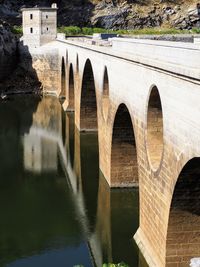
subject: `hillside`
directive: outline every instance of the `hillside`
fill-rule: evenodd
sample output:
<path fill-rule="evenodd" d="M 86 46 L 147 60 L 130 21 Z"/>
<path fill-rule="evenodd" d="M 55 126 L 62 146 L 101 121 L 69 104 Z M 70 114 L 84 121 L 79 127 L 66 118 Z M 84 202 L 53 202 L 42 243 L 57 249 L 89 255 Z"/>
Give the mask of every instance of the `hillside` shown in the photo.
<path fill-rule="evenodd" d="M 0 19 L 0 81 L 6 77 L 7 75 L 11 73 L 17 60 L 17 41 L 14 35 L 10 32 L 9 27 L 4 21 L 3 23 Z"/>
<path fill-rule="evenodd" d="M 57 3 L 59 8 L 58 13 L 58 25 L 69 25 L 101 27 L 111 29 L 127 29 L 162 26 L 163 27 L 175 27 L 181 29 L 189 29 L 192 27 L 200 27 L 200 7 L 198 12 L 198 5 L 196 1 L 176 0 L 129 0 L 125 1 L 121 0 L 105 0 L 101 1 L 95 0 L 58 0 Z M 24 6 L 32 6 L 36 5 L 47 6 L 56 1 L 48 0 L 34 1 L 24 0 L 0 0 L 0 17 L 12 24 L 21 24 L 21 17 L 20 8 Z"/>

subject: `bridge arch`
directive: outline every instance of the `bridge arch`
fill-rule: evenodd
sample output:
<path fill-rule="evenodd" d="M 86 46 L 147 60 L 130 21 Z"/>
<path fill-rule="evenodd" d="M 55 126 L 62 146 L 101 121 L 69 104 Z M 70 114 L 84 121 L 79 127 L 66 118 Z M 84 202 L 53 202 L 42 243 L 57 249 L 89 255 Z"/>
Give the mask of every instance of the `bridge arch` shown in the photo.
<path fill-rule="evenodd" d="M 147 132 L 146 136 L 147 152 L 150 164 L 155 172 L 159 167 L 161 162 L 163 151 L 164 144 L 163 135 L 163 118 L 162 105 L 160 96 L 158 88 L 154 85 L 153 85 L 150 90 L 148 101 L 147 116 Z"/>
<path fill-rule="evenodd" d="M 104 68 L 103 79 L 103 84 L 102 101 L 102 106 L 104 119 L 107 120 L 108 113 L 109 107 L 109 79 L 108 74 L 107 67 Z"/>
<path fill-rule="evenodd" d="M 169 215 L 167 234 L 166 245 L 166 266 L 180 266 L 184 267 L 189 266 L 190 258 L 199 257 L 200 255 L 200 212 L 199 208 L 200 204 L 200 157 L 195 157 L 188 161 L 182 169 L 176 182 L 171 203 Z"/>
<path fill-rule="evenodd" d="M 111 186 L 118 187 L 122 186 L 127 187 L 133 186 L 138 184 L 138 172 L 137 155 L 136 144 L 133 126 L 130 113 L 126 105 L 124 104 L 120 104 L 115 115 L 113 126 L 112 136 L 111 157 Z"/>
<path fill-rule="evenodd" d="M 79 58 L 77 53 L 76 55 L 76 73 L 80 72 L 79 71 Z"/>
<path fill-rule="evenodd" d="M 85 65 L 83 74 L 81 92 L 80 113 L 80 130 L 90 130 L 96 131 L 98 127 L 97 122 L 97 106 L 96 93 L 94 77 L 91 61 L 87 58 Z"/>
<path fill-rule="evenodd" d="M 74 89 L 75 91 L 74 78 L 74 72 L 72 63 L 70 63 L 69 68 L 69 77 L 68 92 L 68 102 L 69 102 L 68 106 L 68 110 L 69 110 L 73 111 L 74 109 L 74 98 L 75 94 Z"/>
<path fill-rule="evenodd" d="M 65 97 L 66 95 L 66 70 L 65 61 L 64 57 L 62 57 L 61 62 L 61 86 L 60 97 Z"/>
<path fill-rule="evenodd" d="M 68 50 L 66 50 L 66 66 L 68 63 Z"/>

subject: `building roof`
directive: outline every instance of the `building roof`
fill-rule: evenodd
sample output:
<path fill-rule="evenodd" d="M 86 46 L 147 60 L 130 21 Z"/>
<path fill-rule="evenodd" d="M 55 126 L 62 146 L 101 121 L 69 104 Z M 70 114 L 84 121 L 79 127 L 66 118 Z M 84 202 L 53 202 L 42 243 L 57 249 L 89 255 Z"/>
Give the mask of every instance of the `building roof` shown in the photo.
<path fill-rule="evenodd" d="M 31 8 L 23 8 L 21 9 L 22 13 L 24 11 L 33 11 L 38 10 L 38 11 L 42 10 L 43 11 L 54 11 L 58 10 L 58 8 L 46 7 L 35 7 Z"/>

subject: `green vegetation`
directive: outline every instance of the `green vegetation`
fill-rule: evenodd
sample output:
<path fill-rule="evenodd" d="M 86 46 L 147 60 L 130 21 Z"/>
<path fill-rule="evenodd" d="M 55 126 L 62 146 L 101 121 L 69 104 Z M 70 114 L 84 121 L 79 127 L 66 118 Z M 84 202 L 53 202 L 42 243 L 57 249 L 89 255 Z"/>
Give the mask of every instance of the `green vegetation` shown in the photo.
<path fill-rule="evenodd" d="M 116 31 L 115 32 L 112 30 L 108 30 L 101 28 L 97 28 L 85 27 L 81 28 L 77 26 L 63 26 L 58 28 L 58 32 L 63 33 L 65 33 L 67 35 L 92 35 L 94 33 L 115 33 Z"/>
<path fill-rule="evenodd" d="M 122 262 L 123 263 L 113 264 L 114 263 L 103 264 L 103 266 L 101 267 L 130 267 L 128 265 Z M 76 265 L 73 267 L 85 267 L 82 265 Z"/>
<path fill-rule="evenodd" d="M 81 32 L 81 28 L 80 28 L 76 26 L 66 26 L 68 27 L 61 26 L 63 27 L 59 27 L 58 30 L 59 33 L 65 33 L 67 35 L 79 35 L 83 34 Z"/>
<path fill-rule="evenodd" d="M 200 34 L 200 28 L 194 28 L 190 30 L 180 30 L 173 28 L 146 28 L 142 29 L 124 30 L 116 30 L 99 28 L 85 27 L 81 28 L 77 26 L 63 26 L 58 28 L 58 32 L 61 33 L 65 33 L 66 36 L 74 36 L 89 35 L 93 35 L 93 33 L 113 33 L 121 35 L 142 35 L 147 34 L 151 35 L 168 34 Z M 17 35 L 22 35 L 23 31 L 21 26 L 13 26 L 11 29 L 12 32 Z"/>
<path fill-rule="evenodd" d="M 152 35 L 167 34 L 193 34 L 200 33 L 200 28 L 194 28 L 190 30 L 181 30 L 173 28 L 146 28 L 142 29 L 124 30 L 111 30 L 100 28 L 93 28 L 85 27 L 81 28 L 76 26 L 63 26 L 58 29 L 58 32 L 65 33 L 65 34 L 70 36 L 77 35 L 91 35 L 94 33 L 112 33 L 128 35 L 133 35 L 148 34 Z"/>
<path fill-rule="evenodd" d="M 193 33 L 200 34 L 200 28 L 193 28 L 192 31 Z"/>
<path fill-rule="evenodd" d="M 128 265 L 122 262 L 122 263 L 115 264 L 111 263 L 107 264 L 103 264 L 103 266 L 101 267 L 130 267 Z"/>
<path fill-rule="evenodd" d="M 11 30 L 12 33 L 18 35 L 22 35 L 23 33 L 22 27 L 20 26 L 16 26 L 16 25 L 12 27 Z"/>

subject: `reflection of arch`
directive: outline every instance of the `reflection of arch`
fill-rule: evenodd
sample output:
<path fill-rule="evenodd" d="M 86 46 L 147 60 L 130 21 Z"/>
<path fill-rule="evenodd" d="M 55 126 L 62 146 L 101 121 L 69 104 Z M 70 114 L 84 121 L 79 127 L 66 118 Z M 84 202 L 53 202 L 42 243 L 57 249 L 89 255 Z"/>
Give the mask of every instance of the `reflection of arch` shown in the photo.
<path fill-rule="evenodd" d="M 155 170 L 158 169 L 161 159 L 163 150 L 163 122 L 162 107 L 159 92 L 156 86 L 153 86 L 151 90 L 148 103 L 147 120 L 147 150 L 149 157 L 152 166 Z"/>
<path fill-rule="evenodd" d="M 187 162 L 187 163 L 182 170 L 178 178 L 174 191 L 170 209 L 168 226 L 166 246 L 166 266 L 172 266 L 176 261 L 176 266 L 188 267 L 191 258 L 198 257 L 200 256 L 200 190 L 200 158 L 194 158 Z"/>
<path fill-rule="evenodd" d="M 68 99 L 69 103 L 68 108 L 70 110 L 74 110 L 74 75 L 73 68 L 72 64 L 70 64 L 69 71 L 69 87 L 68 91 L 69 89 L 68 93 L 69 101 Z"/>
<path fill-rule="evenodd" d="M 66 114 L 67 134 L 67 139 L 68 137 L 66 144 L 66 148 L 68 156 L 69 162 L 71 165 L 72 170 L 74 167 L 74 143 L 75 135 L 74 118 L 74 113 L 68 112 L 64 114 Z"/>
<path fill-rule="evenodd" d="M 108 112 L 109 104 L 109 82 L 107 68 L 106 66 L 104 70 L 103 84 L 103 88 L 102 101 L 102 105 L 104 118 L 106 121 Z"/>
<path fill-rule="evenodd" d="M 99 244 L 98 249 L 98 257 L 94 258 L 100 262 L 96 262 L 98 266 L 102 266 L 106 262 L 119 262 L 123 259 L 124 262 L 130 266 L 138 266 L 142 267 L 147 266 L 138 264 L 138 250 L 133 248 L 133 244 L 130 240 L 138 228 L 139 222 L 139 193 L 137 187 L 133 190 L 111 189 L 102 173 L 100 173 L 99 181 L 98 198 L 98 204 L 96 221 L 95 234 L 98 240 L 97 244 Z M 123 232 L 118 230 L 124 225 Z"/>
<path fill-rule="evenodd" d="M 99 155 L 98 150 L 99 152 L 98 141 L 98 132 L 81 132 L 75 127 L 74 154 L 74 170 L 77 177 L 77 191 L 80 195 L 82 194 L 84 198 L 84 204 L 86 208 L 87 215 L 89 220 L 91 233 L 92 232 L 95 225 L 96 216 L 97 208 L 98 186 L 99 182 Z"/>
<path fill-rule="evenodd" d="M 62 109 L 61 114 L 61 121 L 62 135 L 62 140 L 64 146 L 66 142 L 66 115 L 64 111 Z"/>
<path fill-rule="evenodd" d="M 65 62 L 64 57 L 62 57 L 61 70 L 61 91 L 60 95 L 61 97 L 65 97 L 66 93 L 66 75 Z"/>
<path fill-rule="evenodd" d="M 116 186 L 132 186 L 138 183 L 138 170 L 135 139 L 131 117 L 129 112 L 127 108 L 123 103 L 118 108 L 115 117 L 112 136 L 111 159 L 111 185 Z"/>
<path fill-rule="evenodd" d="M 94 78 L 92 67 L 90 60 L 88 59 L 86 62 L 84 70 L 82 82 L 81 100 L 80 107 L 81 105 L 80 112 L 80 129 L 83 130 L 97 130 L 97 109 L 96 96 Z"/>

